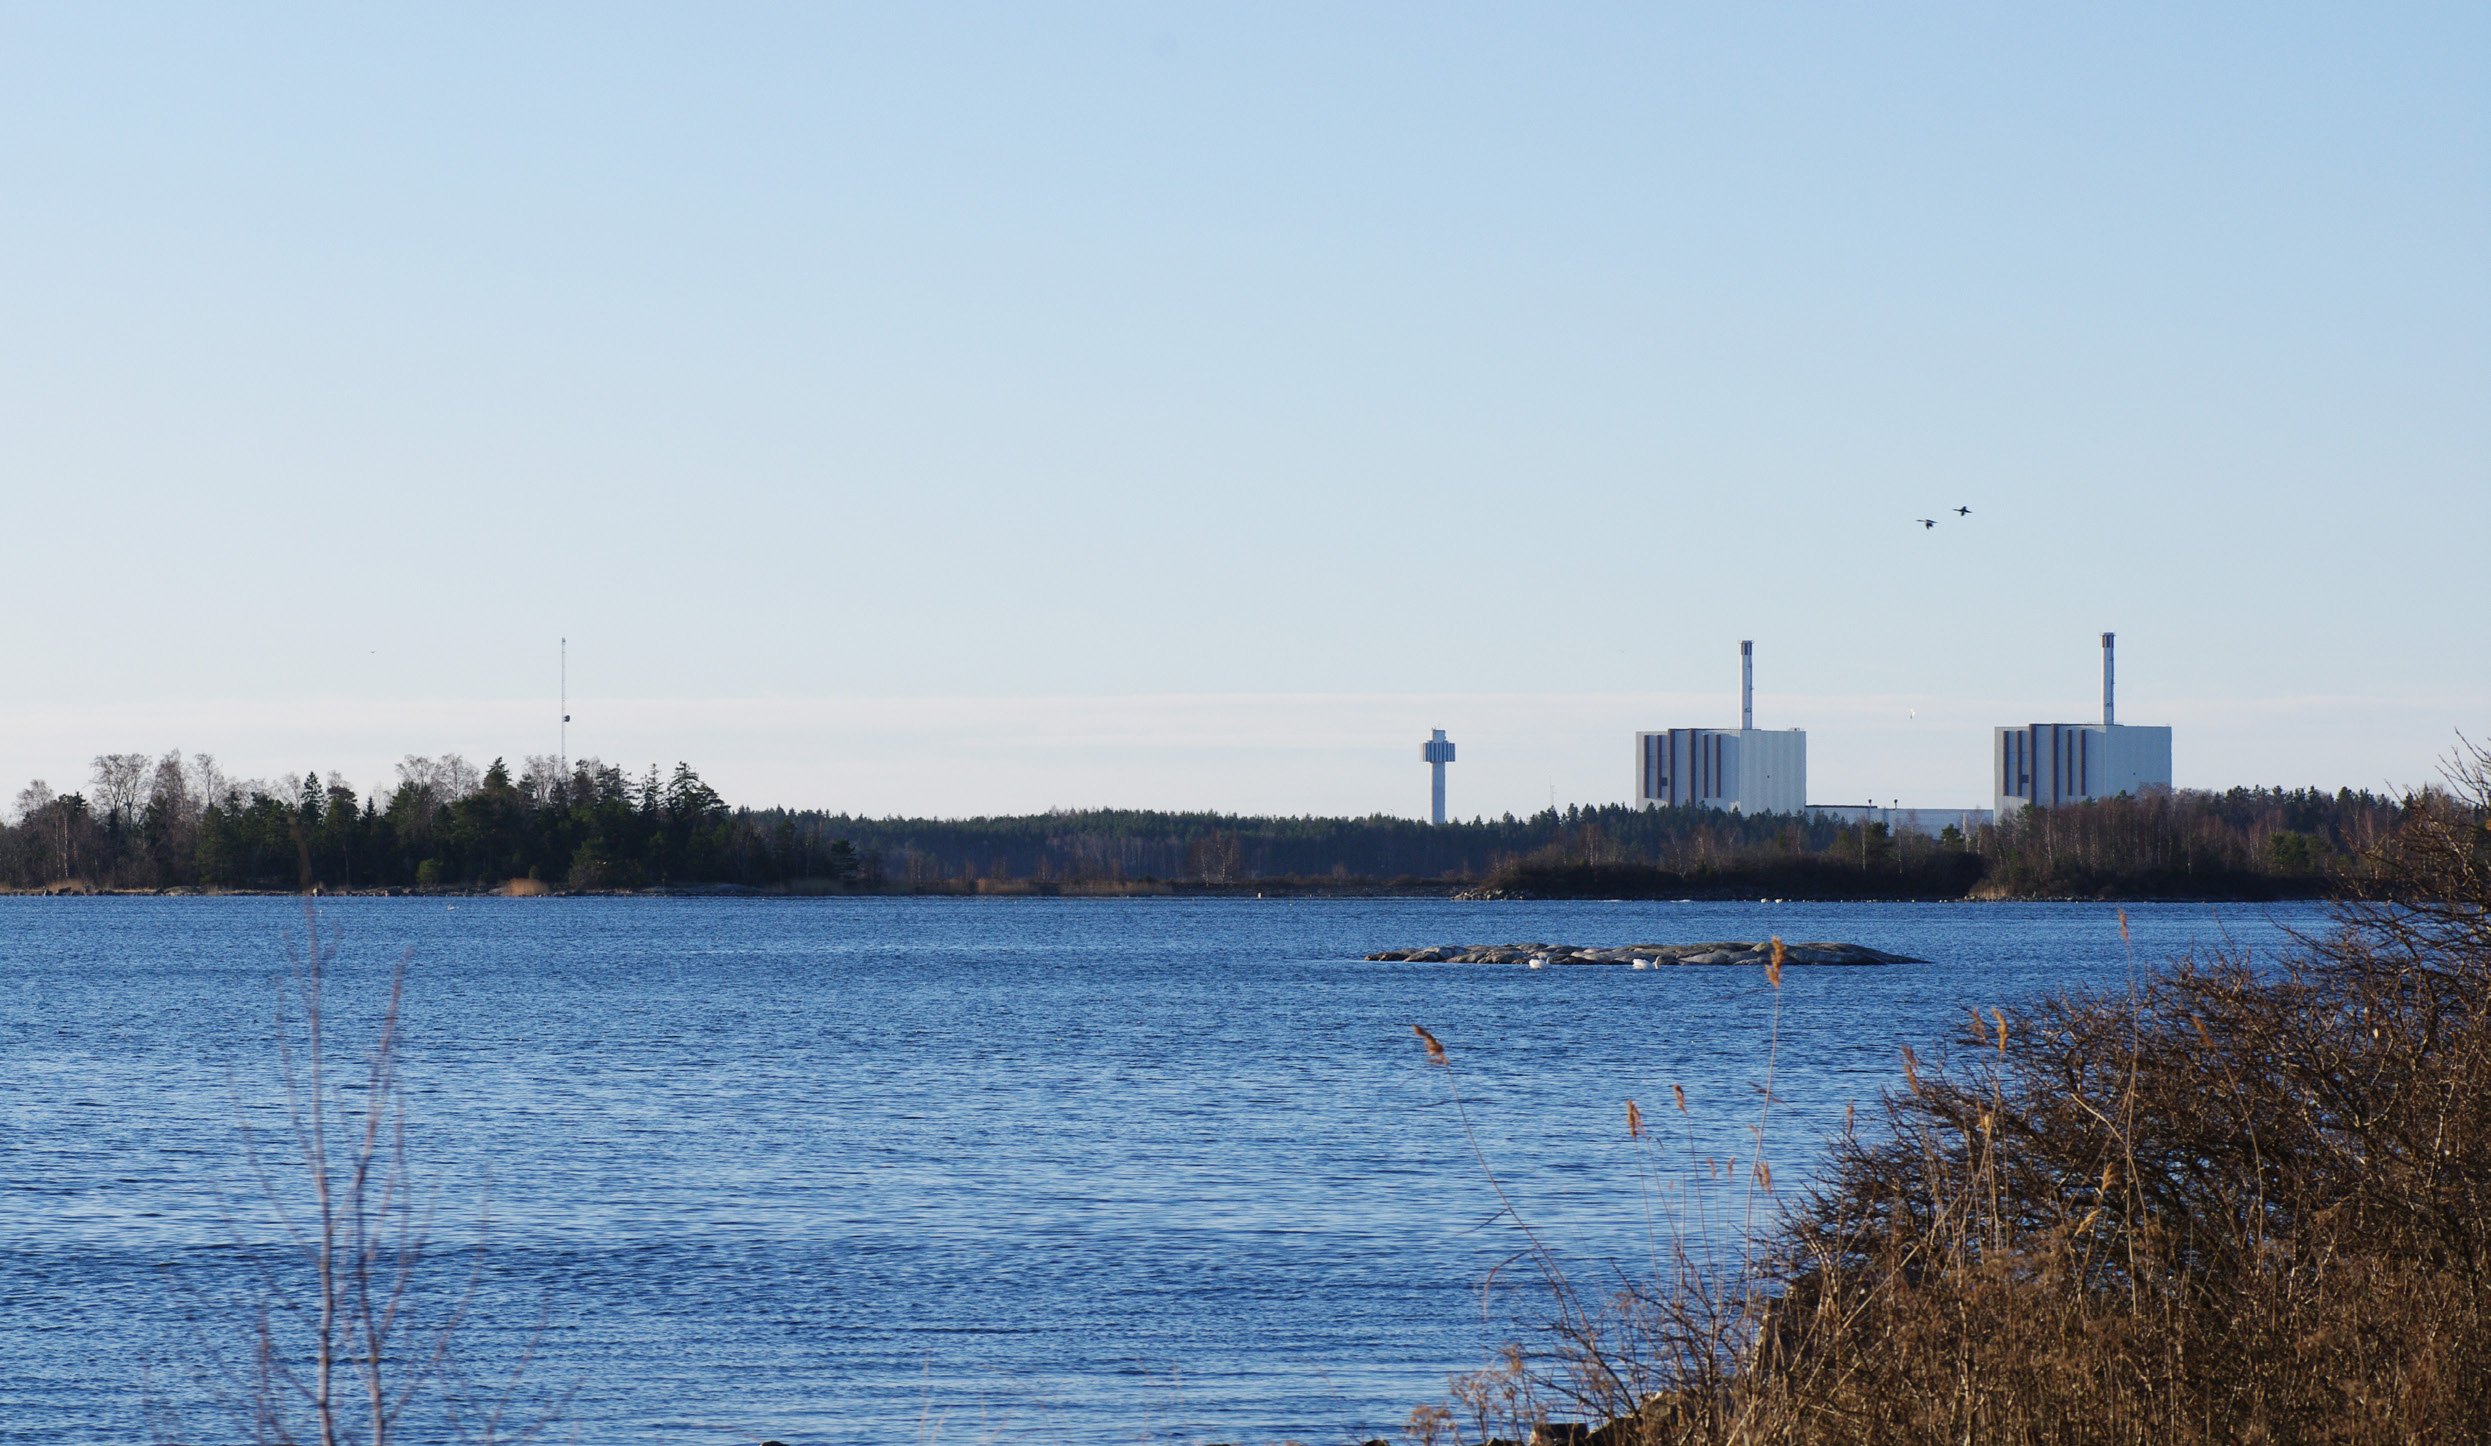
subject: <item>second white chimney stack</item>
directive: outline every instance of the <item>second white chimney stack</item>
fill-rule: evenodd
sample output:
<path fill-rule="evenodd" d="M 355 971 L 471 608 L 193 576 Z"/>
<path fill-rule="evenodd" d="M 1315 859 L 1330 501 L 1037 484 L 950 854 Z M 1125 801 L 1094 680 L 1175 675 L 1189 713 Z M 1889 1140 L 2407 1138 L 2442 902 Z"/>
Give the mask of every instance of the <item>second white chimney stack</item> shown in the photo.
<path fill-rule="evenodd" d="M 2103 721 L 2104 726 L 2115 726 L 2114 685 L 2114 633 L 2105 631 L 2101 636 L 2102 655 Z"/>

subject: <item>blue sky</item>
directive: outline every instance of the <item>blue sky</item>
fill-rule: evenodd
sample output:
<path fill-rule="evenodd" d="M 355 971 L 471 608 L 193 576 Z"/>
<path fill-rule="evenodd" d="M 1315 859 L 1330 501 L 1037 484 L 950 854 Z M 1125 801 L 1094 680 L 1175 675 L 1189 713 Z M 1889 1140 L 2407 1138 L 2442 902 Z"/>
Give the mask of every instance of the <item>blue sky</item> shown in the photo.
<path fill-rule="evenodd" d="M 1982 804 L 1990 724 L 2092 716 L 2100 630 L 2120 632 L 2123 719 L 2174 724 L 2181 783 L 2419 784 L 2459 730 L 2491 732 L 2491 14 L 2480 7 L 1947 7 L 909 7 L 0 9 L 0 448 L 12 638 L 0 684 L 0 776 L 75 781 L 100 750 L 205 748 L 240 773 L 339 768 L 365 783 L 405 752 L 550 753 L 555 638 L 571 637 L 574 753 L 698 764 L 735 799 L 939 814 L 1097 804 L 1420 813 L 1426 729 L 1454 733 L 1458 812 L 1624 798 L 1633 728 L 1731 721 L 1739 638 L 1758 640 L 1761 724 L 1809 728 L 1813 794 Z"/>

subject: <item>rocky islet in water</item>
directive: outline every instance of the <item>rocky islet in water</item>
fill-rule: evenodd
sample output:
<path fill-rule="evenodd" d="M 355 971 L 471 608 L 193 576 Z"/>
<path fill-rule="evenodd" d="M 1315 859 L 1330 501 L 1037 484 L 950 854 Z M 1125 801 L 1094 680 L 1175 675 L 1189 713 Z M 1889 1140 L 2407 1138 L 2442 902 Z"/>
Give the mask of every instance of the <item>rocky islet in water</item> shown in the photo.
<path fill-rule="evenodd" d="M 1611 947 L 1591 947 L 1530 942 L 1498 945 L 1446 945 L 1404 950 L 1382 950 L 1363 956 L 1367 961 L 1439 963 L 1518 963 L 1552 965 L 1620 965 L 1638 967 L 1764 965 L 1771 960 L 1773 944 L 1769 941 L 1730 941 L 1681 944 L 1636 944 Z M 1844 942 L 1785 943 L 1782 962 L 1786 965 L 1874 966 L 1927 961 Z"/>

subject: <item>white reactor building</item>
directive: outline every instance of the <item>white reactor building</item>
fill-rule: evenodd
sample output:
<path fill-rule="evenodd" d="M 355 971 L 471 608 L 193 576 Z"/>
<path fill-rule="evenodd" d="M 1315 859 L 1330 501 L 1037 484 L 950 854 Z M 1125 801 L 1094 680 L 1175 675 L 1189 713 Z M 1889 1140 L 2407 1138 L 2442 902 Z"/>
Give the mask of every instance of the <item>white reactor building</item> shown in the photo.
<path fill-rule="evenodd" d="M 1637 799 L 1641 807 L 1702 806 L 1747 813 L 1803 813 L 1806 809 L 1806 733 L 1802 730 L 1758 730 L 1753 725 L 1753 641 L 1742 641 L 1741 725 L 1737 730 L 1684 728 L 1637 733 Z"/>
<path fill-rule="evenodd" d="M 2002 821 L 2014 811 L 2036 804 L 2044 807 L 2172 787 L 2172 731 L 2169 727 L 2120 725 L 2114 719 L 2114 633 L 2102 633 L 2103 713 L 2099 724 L 2055 723 L 1994 728 L 1993 779 L 1996 815 Z"/>

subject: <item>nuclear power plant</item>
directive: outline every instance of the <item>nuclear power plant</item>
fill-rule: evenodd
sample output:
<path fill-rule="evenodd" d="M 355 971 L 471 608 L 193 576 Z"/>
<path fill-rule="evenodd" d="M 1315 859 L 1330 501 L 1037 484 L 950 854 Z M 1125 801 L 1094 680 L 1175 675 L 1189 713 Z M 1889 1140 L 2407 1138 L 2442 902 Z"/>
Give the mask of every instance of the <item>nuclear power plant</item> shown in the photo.
<path fill-rule="evenodd" d="M 2172 787 L 2172 731 L 2169 727 L 2119 725 L 2115 718 L 2114 633 L 2102 633 L 2102 719 L 2100 723 L 2038 723 L 1994 729 L 1993 772 L 1996 813 L 2001 818 L 2030 805 L 2048 806 Z"/>
<path fill-rule="evenodd" d="M 1636 803 L 1645 808 L 1696 806 L 1748 813 L 1808 813 L 1851 823 L 1882 823 L 1899 830 L 1934 833 L 1947 824 L 1966 831 L 2031 805 L 2052 806 L 2172 787 L 2172 731 L 2169 727 L 2121 725 L 2116 721 L 2114 633 L 2101 634 L 2103 703 L 2100 723 L 2039 723 L 1994 728 L 1992 782 L 1995 810 L 1882 807 L 1874 805 L 1810 805 L 1806 798 L 1806 734 L 1801 730 L 1758 730 L 1753 723 L 1753 641 L 1741 641 L 1741 717 L 1738 729 L 1677 728 L 1637 733 Z M 1442 822 L 1442 768 L 1436 767 L 1437 819 Z M 1441 744 L 1449 761 L 1451 744 Z"/>
<path fill-rule="evenodd" d="M 1705 806 L 1740 812 L 1800 813 L 1806 808 L 1806 735 L 1802 730 L 1770 731 L 1753 727 L 1753 642 L 1740 643 L 1742 676 L 1741 725 L 1738 729 L 1676 728 L 1637 734 L 1638 800 L 1642 807 Z"/>

